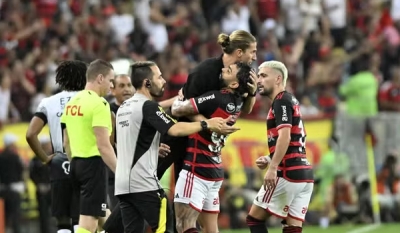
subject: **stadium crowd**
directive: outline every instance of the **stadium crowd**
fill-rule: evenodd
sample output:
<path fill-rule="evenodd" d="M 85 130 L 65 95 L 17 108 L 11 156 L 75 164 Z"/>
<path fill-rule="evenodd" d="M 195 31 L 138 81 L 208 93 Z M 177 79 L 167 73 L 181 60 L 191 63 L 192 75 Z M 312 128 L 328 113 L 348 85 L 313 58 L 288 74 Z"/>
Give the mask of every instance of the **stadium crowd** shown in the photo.
<path fill-rule="evenodd" d="M 279 60 L 285 63 L 289 70 L 288 90 L 300 100 L 302 114 L 307 119 L 335 116 L 337 112 L 344 111 L 357 116 L 374 116 L 380 111 L 400 112 L 400 0 L 344 0 L 215 0 L 211 2 L 206 0 L 43 0 L 0 0 L 0 129 L 3 125 L 30 121 L 41 99 L 59 91 L 55 82 L 55 70 L 61 60 L 80 60 L 88 62 L 98 58 L 113 62 L 123 59 L 136 61 L 143 60 L 155 60 L 167 81 L 167 91 L 163 98 L 174 97 L 184 84 L 190 70 L 199 62 L 209 57 L 221 56 L 221 49 L 216 42 L 219 32 L 229 34 L 235 30 L 240 29 L 251 32 L 258 40 L 257 62 L 253 64 L 255 68 L 265 60 Z M 363 196 L 350 181 L 342 176 L 348 171 L 338 169 L 329 181 L 320 180 L 314 192 L 331 193 L 329 203 L 316 198 L 312 200 L 308 216 L 309 223 L 327 226 L 326 219 L 336 219 L 339 223 L 344 218 L 370 222 L 370 210 L 365 210 L 364 215 L 360 215 L 359 204 Z M 231 215 L 230 227 L 235 228 L 245 227 L 245 217 L 256 187 L 229 187 L 229 177 L 224 185 L 226 196 L 221 204 L 222 216 Z M 398 155 L 394 152 L 388 158 L 378 176 L 379 194 L 400 195 L 399 174 L 395 165 Z M 256 105 L 251 115 L 243 117 L 265 119 L 270 102 L 267 98 L 258 96 Z M 385 210 L 384 221 L 400 221 L 400 215 Z M 335 139 L 330 144 L 331 151 L 335 150 Z M 327 175 L 317 171 L 317 176 L 322 177 Z M 312 209 L 313 204 L 320 207 Z M 390 208 L 390 201 L 385 208 Z"/>

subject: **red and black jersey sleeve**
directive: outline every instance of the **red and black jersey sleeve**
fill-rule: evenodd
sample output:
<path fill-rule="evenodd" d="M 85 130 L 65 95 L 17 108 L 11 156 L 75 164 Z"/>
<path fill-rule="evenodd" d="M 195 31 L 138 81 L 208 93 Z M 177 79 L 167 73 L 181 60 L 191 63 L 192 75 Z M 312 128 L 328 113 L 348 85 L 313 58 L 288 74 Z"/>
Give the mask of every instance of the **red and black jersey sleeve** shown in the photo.
<path fill-rule="evenodd" d="M 220 91 L 210 91 L 198 97 L 192 98 L 191 97 L 190 101 L 196 111 L 197 114 L 201 114 L 205 116 L 206 118 L 210 118 L 219 107 L 220 103 L 221 95 Z"/>

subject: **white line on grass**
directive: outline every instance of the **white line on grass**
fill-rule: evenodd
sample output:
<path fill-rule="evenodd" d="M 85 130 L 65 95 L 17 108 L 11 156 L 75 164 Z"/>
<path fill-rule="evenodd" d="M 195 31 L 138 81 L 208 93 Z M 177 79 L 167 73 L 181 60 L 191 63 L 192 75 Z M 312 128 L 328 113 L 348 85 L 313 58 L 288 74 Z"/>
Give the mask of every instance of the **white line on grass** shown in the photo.
<path fill-rule="evenodd" d="M 382 226 L 379 224 L 369 224 L 371 225 L 367 225 L 363 227 L 359 228 L 346 232 L 347 233 L 365 233 L 370 232 Z"/>

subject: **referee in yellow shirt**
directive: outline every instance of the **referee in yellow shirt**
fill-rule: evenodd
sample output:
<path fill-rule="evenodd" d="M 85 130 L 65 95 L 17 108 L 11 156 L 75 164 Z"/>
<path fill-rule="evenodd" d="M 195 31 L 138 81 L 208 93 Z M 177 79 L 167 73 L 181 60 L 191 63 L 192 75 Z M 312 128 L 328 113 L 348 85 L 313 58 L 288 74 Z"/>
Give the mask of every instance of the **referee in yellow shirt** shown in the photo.
<path fill-rule="evenodd" d="M 110 141 L 112 126 L 110 107 L 108 103 L 103 97 L 109 93 L 114 77 L 114 73 L 112 65 L 102 60 L 96 60 L 89 64 L 86 74 L 87 83 L 84 90 L 76 94 L 68 103 L 65 108 L 61 118 L 61 122 L 65 128 L 64 133 L 64 141 L 67 153 L 72 158 L 70 166 L 70 174 L 74 187 L 80 188 L 80 212 L 79 225 L 77 233 L 92 233 L 96 231 L 100 219 L 100 226 L 104 222 L 102 218 L 106 216 L 107 206 L 106 202 L 107 196 L 107 181 L 106 168 L 104 162 L 114 173 L 116 168 L 116 156 Z"/>

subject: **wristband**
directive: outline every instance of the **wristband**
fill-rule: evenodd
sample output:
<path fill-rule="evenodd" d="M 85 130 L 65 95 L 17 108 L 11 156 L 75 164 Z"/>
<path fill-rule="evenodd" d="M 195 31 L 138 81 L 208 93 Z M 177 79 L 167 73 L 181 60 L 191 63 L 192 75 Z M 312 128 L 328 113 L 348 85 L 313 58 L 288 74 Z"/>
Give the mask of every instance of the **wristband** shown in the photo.
<path fill-rule="evenodd" d="M 248 96 L 252 97 L 256 97 L 257 92 L 256 90 L 253 94 L 249 93 L 248 92 Z"/>

